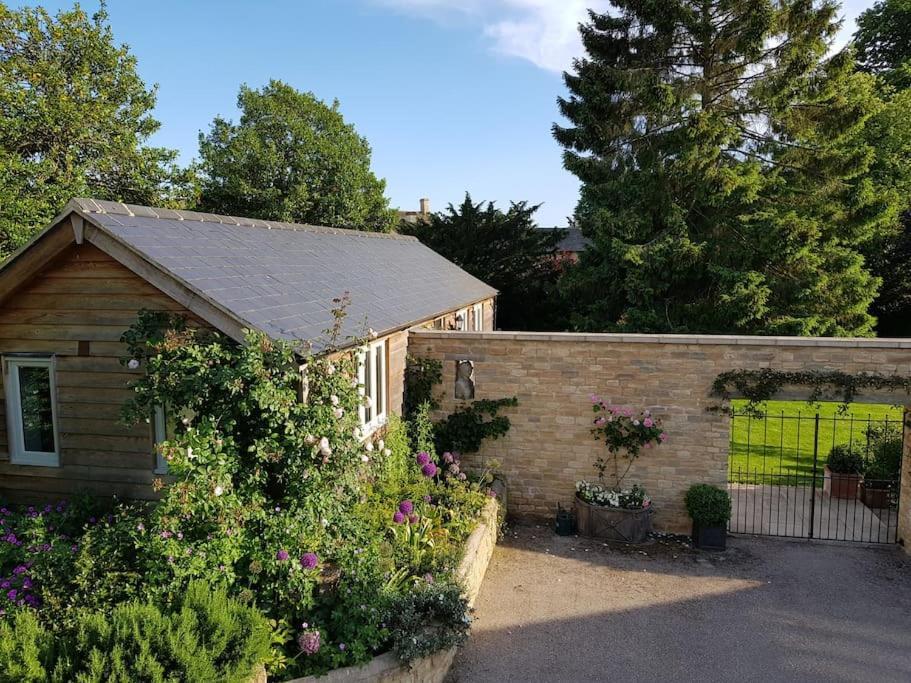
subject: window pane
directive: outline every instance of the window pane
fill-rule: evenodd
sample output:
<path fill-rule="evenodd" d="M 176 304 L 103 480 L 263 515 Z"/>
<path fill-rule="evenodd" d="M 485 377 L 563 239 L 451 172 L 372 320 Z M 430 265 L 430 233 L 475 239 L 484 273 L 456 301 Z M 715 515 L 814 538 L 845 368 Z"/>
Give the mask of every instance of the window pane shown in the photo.
<path fill-rule="evenodd" d="M 52 402 L 49 367 L 20 367 L 18 371 L 19 388 L 24 448 L 26 451 L 52 453 L 56 451 L 53 426 Z"/>
<path fill-rule="evenodd" d="M 364 356 L 364 380 L 365 396 L 373 398 L 374 392 L 373 386 L 374 380 L 372 365 L 372 355 L 368 348 Z M 373 406 L 367 405 L 364 410 L 365 418 L 365 423 L 369 423 L 373 418 Z"/>
<path fill-rule="evenodd" d="M 375 347 L 375 362 L 376 372 L 375 397 L 376 415 L 382 415 L 385 411 L 385 344 Z"/>

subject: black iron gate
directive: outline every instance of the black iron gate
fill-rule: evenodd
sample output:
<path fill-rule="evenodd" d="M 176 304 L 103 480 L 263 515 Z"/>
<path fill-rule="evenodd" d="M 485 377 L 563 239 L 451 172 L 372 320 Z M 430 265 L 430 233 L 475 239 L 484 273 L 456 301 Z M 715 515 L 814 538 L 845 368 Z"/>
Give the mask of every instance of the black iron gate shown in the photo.
<path fill-rule="evenodd" d="M 728 530 L 738 533 L 874 543 L 895 543 L 897 535 L 903 431 L 901 414 L 891 411 L 875 415 L 802 413 L 762 413 L 733 411 L 731 418 L 731 440 L 729 460 L 729 489 L 732 500 L 732 515 Z M 827 467 L 830 459 L 843 465 L 857 464 L 862 472 L 853 474 L 833 472 Z"/>

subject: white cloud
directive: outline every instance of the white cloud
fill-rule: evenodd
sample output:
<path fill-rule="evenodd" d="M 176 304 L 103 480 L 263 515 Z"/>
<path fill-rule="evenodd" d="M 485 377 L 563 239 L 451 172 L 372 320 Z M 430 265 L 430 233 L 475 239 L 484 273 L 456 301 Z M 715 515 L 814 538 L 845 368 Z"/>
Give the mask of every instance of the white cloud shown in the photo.
<path fill-rule="evenodd" d="M 583 54 L 578 31 L 578 23 L 587 19 L 587 7 L 603 12 L 610 3 L 606 0 L 373 0 L 378 3 L 403 11 L 429 17 L 441 21 L 447 21 L 455 17 L 479 24 L 485 36 L 490 39 L 492 49 L 498 53 L 527 60 L 539 67 L 550 71 L 559 72 L 570 68 L 572 59 Z"/>

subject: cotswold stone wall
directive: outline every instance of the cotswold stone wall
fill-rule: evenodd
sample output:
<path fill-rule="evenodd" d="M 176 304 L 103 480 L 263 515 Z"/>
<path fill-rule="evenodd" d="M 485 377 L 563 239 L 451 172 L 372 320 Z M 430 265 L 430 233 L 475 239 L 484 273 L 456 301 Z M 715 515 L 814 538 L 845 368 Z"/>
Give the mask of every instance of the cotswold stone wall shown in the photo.
<path fill-rule="evenodd" d="M 455 361 L 467 359 L 474 362 L 475 399 L 518 396 L 519 407 L 505 409 L 513 425 L 506 438 L 486 443 L 481 452 L 468 460 L 479 464 L 493 457 L 501 461 L 510 495 L 511 514 L 550 519 L 557 504 L 571 505 L 576 480 L 597 477 L 591 463 L 604 447 L 592 440 L 590 394 L 598 394 L 612 404 L 650 410 L 661 419 L 670 439 L 660 447 L 644 452 L 634 465 L 626 482 L 642 482 L 656 503 L 655 527 L 675 531 L 687 531 L 690 523 L 683 504 L 684 493 L 693 482 L 726 485 L 730 419 L 722 412 L 706 410 L 720 401 L 710 395 L 711 384 L 721 371 L 736 369 L 840 369 L 849 373 L 911 374 L 911 340 L 877 340 L 715 336 L 520 333 L 502 332 L 474 333 L 415 330 L 409 336 L 409 354 L 443 360 L 442 408 L 439 417 L 456 409 L 461 402 L 454 399 Z M 911 456 L 904 461 L 900 534 L 911 540 Z M 908 396 L 887 394 L 858 396 L 859 401 L 908 403 Z M 808 389 L 795 388 L 781 398 L 806 398 Z"/>

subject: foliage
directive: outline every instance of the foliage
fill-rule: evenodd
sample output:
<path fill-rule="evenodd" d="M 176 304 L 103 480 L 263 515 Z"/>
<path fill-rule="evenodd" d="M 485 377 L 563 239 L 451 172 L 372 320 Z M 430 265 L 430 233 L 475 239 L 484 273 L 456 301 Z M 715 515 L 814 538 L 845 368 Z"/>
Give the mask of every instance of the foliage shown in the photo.
<path fill-rule="evenodd" d="M 613 482 L 611 490 L 622 491 L 622 483 L 633 463 L 643 449 L 649 449 L 666 441 L 667 435 L 662 428 L 660 419 L 653 416 L 648 409 L 635 413 L 632 409 L 609 405 L 596 395 L 591 395 L 592 411 L 598 415 L 593 421 L 592 433 L 596 441 L 603 441 L 610 455 Z M 609 463 L 600 455 L 595 461 L 594 466 L 598 473 L 599 481 L 603 482 Z M 626 468 L 621 474 L 619 461 L 622 455 L 628 462 Z"/>
<path fill-rule="evenodd" d="M 645 509 L 651 507 L 651 501 L 642 487 L 637 484 L 628 489 L 616 488 L 609 488 L 600 483 L 594 483 L 583 480 L 576 482 L 576 493 L 577 497 L 587 503 L 600 506 L 634 510 Z"/>
<path fill-rule="evenodd" d="M 843 474 L 861 474 L 864 470 L 864 461 L 863 454 L 851 444 L 839 444 L 832 447 L 828 455 L 827 462 L 828 468 L 832 473 Z"/>
<path fill-rule="evenodd" d="M 889 483 L 898 481 L 901 473 L 901 465 L 903 454 L 903 442 L 901 430 L 887 426 L 871 426 L 865 431 L 869 446 L 864 465 L 865 482 L 869 486 L 873 482 Z"/>
<path fill-rule="evenodd" d="M 104 7 L 91 17 L 77 6 L 53 15 L 41 7 L 13 9 L 0 3 L 0 208 L 0 260 L 43 228 L 71 197 L 84 196 L 147 204 L 178 206 L 191 199 L 195 189 L 192 176 L 175 168 L 176 151 L 145 145 L 160 125 L 152 116 L 156 98 L 155 88 L 147 88 L 137 72 L 136 61 L 126 46 L 116 44 Z"/>
<path fill-rule="evenodd" d="M 731 516 L 731 499 L 727 491 L 707 484 L 697 484 L 690 487 L 685 496 L 685 504 L 688 512 L 694 523 L 701 527 L 725 527 Z"/>
<path fill-rule="evenodd" d="M 439 399 L 433 395 L 434 388 L 442 382 L 442 362 L 436 359 L 407 356 L 404 380 L 404 401 L 403 412 L 406 417 L 412 416 L 422 404 L 427 404 L 429 410 L 435 410 L 439 408 Z"/>
<path fill-rule="evenodd" d="M 310 93 L 303 93 L 280 81 L 273 80 L 259 91 L 242 85 L 238 97 L 241 118 L 238 124 L 216 117 L 207 135 L 200 134 L 201 167 L 204 174 L 200 204 L 203 210 L 230 215 L 241 215 L 271 220 L 353 228 L 374 231 L 391 231 L 396 215 L 388 206 L 384 181 L 377 178 L 370 169 L 371 150 L 369 145 L 341 115 L 338 102 L 327 105 Z"/>
<path fill-rule="evenodd" d="M 566 294 L 578 309 L 573 321 L 578 328 L 600 330 L 731 332 L 798 335 L 871 335 L 874 321 L 867 311 L 879 284 L 865 265 L 860 249 L 880 232 L 892 229 L 899 200 L 887 165 L 879 165 L 866 126 L 882 107 L 873 77 L 854 71 L 849 51 L 826 56 L 838 28 L 836 2 L 791 0 L 776 3 L 747 0 L 670 1 L 619 0 L 610 14 L 593 13 L 580 30 L 586 54 L 565 77 L 570 94 L 558 103 L 569 125 L 553 127 L 556 139 L 565 148 L 564 165 L 583 182 L 575 220 L 592 243 L 565 282 Z"/>
<path fill-rule="evenodd" d="M 440 650 L 460 645 L 466 641 L 470 622 L 467 603 L 458 586 L 451 584 L 427 584 L 419 589 L 402 596 L 392 602 L 387 617 L 393 637 L 393 649 L 402 661 L 408 661 L 429 655 Z"/>
<path fill-rule="evenodd" d="M 539 229 L 533 218 L 539 206 L 531 206 L 524 202 L 512 203 L 505 212 L 496 208 L 493 202 L 473 202 L 468 193 L 458 208 L 450 204 L 444 212 L 431 215 L 427 221 L 400 224 L 400 231 L 418 237 L 423 243 L 499 291 L 497 303 L 497 325 L 503 329 L 532 330 L 565 329 L 564 307 L 558 298 L 556 283 L 563 269 L 556 256 L 556 248 L 565 231 Z"/>
<path fill-rule="evenodd" d="M 841 401 L 842 413 L 857 395 L 864 390 L 902 392 L 911 396 L 911 377 L 898 375 L 882 375 L 871 373 L 852 374 L 837 370 L 784 371 L 771 368 L 763 368 L 758 370 L 739 369 L 722 372 L 713 381 L 711 394 L 728 400 L 733 392 L 749 400 L 743 412 L 762 415 L 758 405 L 771 399 L 785 386 L 806 386 L 811 388 L 806 402 L 816 403 L 822 400 L 836 398 Z"/>
<path fill-rule="evenodd" d="M 490 438 L 495 439 L 505 435 L 511 427 L 509 417 L 498 414 L 502 408 L 518 406 L 518 401 L 516 397 L 491 400 L 487 399 L 477 400 L 469 404 L 459 407 L 456 411 L 434 425 L 435 445 L 438 452 L 448 451 L 452 452 L 471 453 L 478 451 L 484 439 Z"/>
<path fill-rule="evenodd" d="M 861 69 L 878 76 L 891 86 L 897 89 L 911 88 L 911 0 L 880 0 L 860 14 L 857 20 L 858 29 L 854 36 L 854 47 L 856 51 L 858 64 Z"/>
<path fill-rule="evenodd" d="M 109 611 L 82 611 L 75 627 L 55 637 L 41 625 L 33 613 L 25 610 L 18 611 L 11 622 L 0 622 L 0 681 L 136 681 L 231 681 L 245 683 L 251 679 L 255 667 L 268 656 L 271 627 L 259 611 L 229 598 L 223 590 L 210 590 L 202 581 L 190 584 L 172 612 L 164 612 L 152 603 L 126 602 L 118 604 Z"/>

